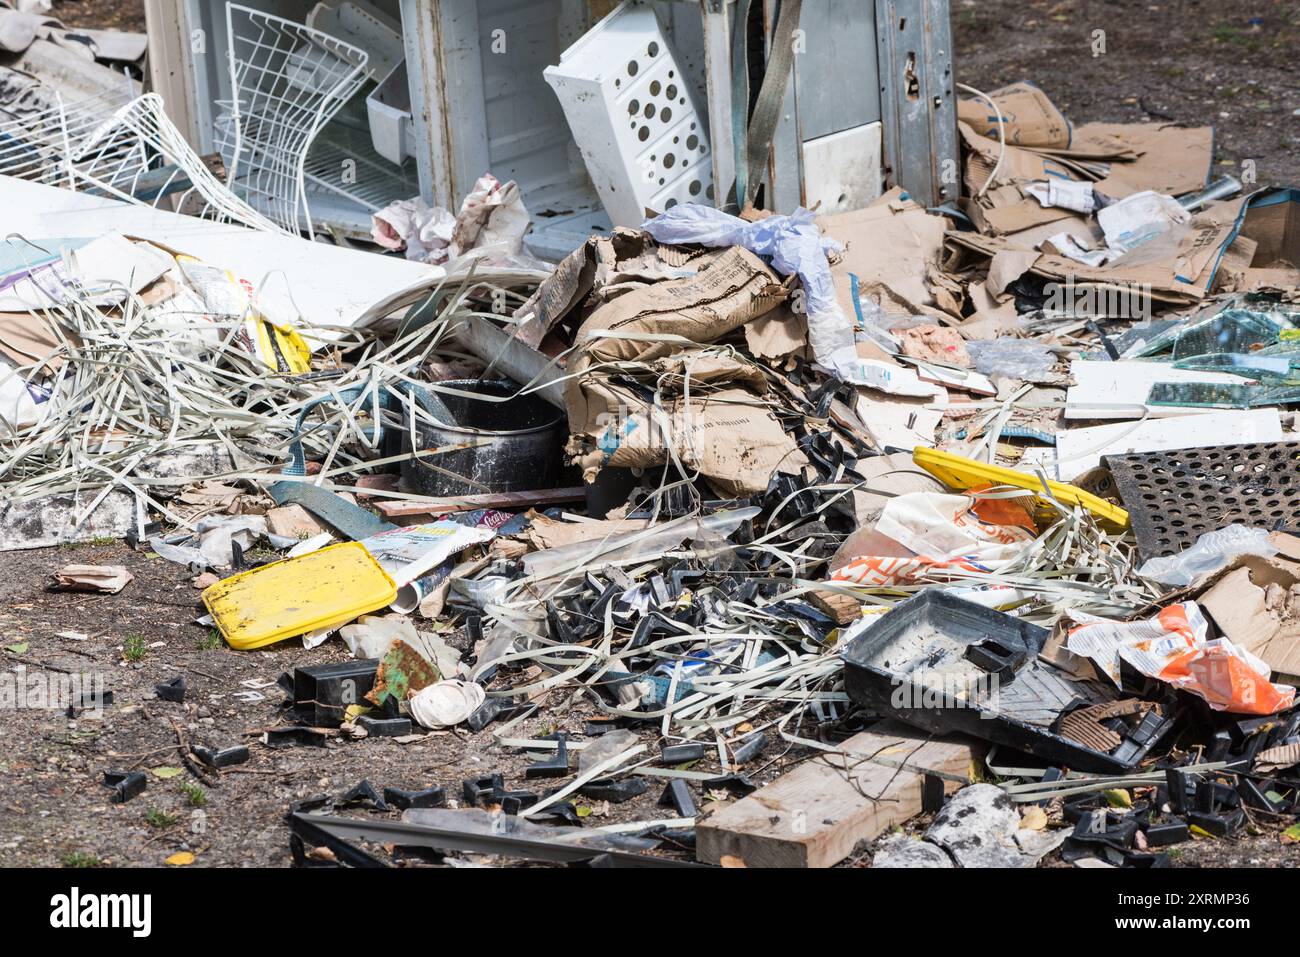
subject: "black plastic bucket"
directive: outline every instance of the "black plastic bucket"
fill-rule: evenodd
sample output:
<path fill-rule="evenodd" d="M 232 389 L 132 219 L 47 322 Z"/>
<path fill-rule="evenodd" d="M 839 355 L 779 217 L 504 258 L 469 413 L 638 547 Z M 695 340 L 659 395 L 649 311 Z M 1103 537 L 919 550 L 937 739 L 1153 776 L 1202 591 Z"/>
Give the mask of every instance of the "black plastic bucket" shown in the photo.
<path fill-rule="evenodd" d="M 508 380 L 455 380 L 438 383 L 449 388 L 505 399 L 505 401 L 483 401 L 439 391 L 436 398 L 447 407 L 457 425 L 436 425 L 426 422 L 416 422 L 415 448 L 426 450 L 487 438 L 490 444 L 404 461 L 402 465 L 403 478 L 412 491 L 430 495 L 447 496 L 535 490 L 557 487 L 561 476 L 563 446 L 567 436 L 565 413 L 535 395 L 516 396 L 519 386 Z M 437 416 L 439 412 L 427 407 L 429 414 Z"/>

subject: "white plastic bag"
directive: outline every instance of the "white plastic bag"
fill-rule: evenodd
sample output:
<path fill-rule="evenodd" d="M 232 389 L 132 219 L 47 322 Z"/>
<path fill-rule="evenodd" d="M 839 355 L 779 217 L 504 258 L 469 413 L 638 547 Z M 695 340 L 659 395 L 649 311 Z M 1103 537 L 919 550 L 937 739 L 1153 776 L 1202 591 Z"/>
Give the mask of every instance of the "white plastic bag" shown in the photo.
<path fill-rule="evenodd" d="M 1137 570 L 1137 574 L 1167 586 L 1185 587 L 1208 575 L 1217 572 L 1242 555 L 1253 555 L 1266 558 L 1276 555 L 1278 550 L 1270 540 L 1270 532 L 1265 529 L 1251 528 L 1241 524 L 1234 524 L 1221 529 L 1202 534 L 1193 545 L 1177 555 L 1149 559 Z"/>
<path fill-rule="evenodd" d="M 484 703 L 486 696 L 482 686 L 474 682 L 451 679 L 438 682 L 422 689 L 408 702 L 412 717 L 423 727 L 433 729 L 453 726 L 467 719 Z"/>

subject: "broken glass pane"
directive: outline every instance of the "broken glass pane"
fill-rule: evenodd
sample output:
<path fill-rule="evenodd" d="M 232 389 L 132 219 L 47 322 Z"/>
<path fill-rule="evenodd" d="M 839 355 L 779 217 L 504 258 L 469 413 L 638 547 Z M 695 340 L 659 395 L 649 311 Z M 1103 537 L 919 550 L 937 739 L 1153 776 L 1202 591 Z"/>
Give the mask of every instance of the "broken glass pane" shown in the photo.
<path fill-rule="evenodd" d="M 1240 309 L 1231 309 L 1180 331 L 1173 343 L 1173 355 L 1176 360 L 1212 354 L 1233 353 L 1249 353 L 1278 343 L 1282 332 L 1291 328 L 1290 322 L 1283 315 Z"/>
<path fill-rule="evenodd" d="M 1250 354 L 1211 354 L 1174 362 L 1174 368 L 1190 370 L 1229 373 L 1251 378 L 1270 385 L 1300 385 L 1300 351 L 1293 355 L 1265 355 L 1263 351 Z"/>
<path fill-rule="evenodd" d="M 1148 396 L 1147 404 L 1153 406 L 1167 406 L 1240 409 L 1300 403 L 1300 387 L 1263 385 L 1217 385 L 1202 383 L 1158 383 L 1153 385 Z"/>

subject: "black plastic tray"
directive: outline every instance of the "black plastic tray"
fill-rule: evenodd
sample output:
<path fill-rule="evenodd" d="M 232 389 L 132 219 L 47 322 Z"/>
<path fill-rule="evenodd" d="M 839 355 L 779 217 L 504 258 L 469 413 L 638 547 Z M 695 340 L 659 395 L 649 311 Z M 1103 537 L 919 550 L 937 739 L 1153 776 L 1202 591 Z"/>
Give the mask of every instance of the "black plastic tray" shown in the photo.
<path fill-rule="evenodd" d="M 1033 754 L 1049 762 L 1088 772 L 1117 773 L 1133 769 L 1173 725 L 1171 720 L 1127 761 L 1085 746 L 1048 730 L 1045 716 L 1062 711 L 1073 699 L 1094 703 L 1115 699 L 1114 689 L 1097 683 L 1075 681 L 1036 657 L 1050 634 L 1046 629 L 950 595 L 934 587 L 900 604 L 843 649 L 847 693 L 856 704 L 934 733 L 958 732 Z M 1022 646 L 1029 656 L 1009 685 L 1000 688 L 996 706 L 986 701 L 964 701 L 948 693 L 936 671 L 917 661 L 915 651 L 919 634 L 940 635 L 928 648 L 944 644 L 966 646 L 991 638 L 1008 647 Z M 955 655 L 946 653 L 942 662 L 951 663 Z M 1036 714 L 1039 721 L 1026 720 Z"/>

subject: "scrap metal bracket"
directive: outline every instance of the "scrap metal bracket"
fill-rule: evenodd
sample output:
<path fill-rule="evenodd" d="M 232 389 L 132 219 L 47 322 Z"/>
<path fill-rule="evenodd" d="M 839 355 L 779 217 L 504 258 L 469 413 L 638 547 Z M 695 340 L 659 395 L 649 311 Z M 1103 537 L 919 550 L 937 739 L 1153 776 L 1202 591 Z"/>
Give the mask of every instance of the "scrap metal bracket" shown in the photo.
<path fill-rule="evenodd" d="M 883 139 L 887 183 L 902 187 L 914 200 L 929 208 L 959 199 L 960 177 L 949 4 L 944 0 L 877 0 L 876 15 Z"/>

